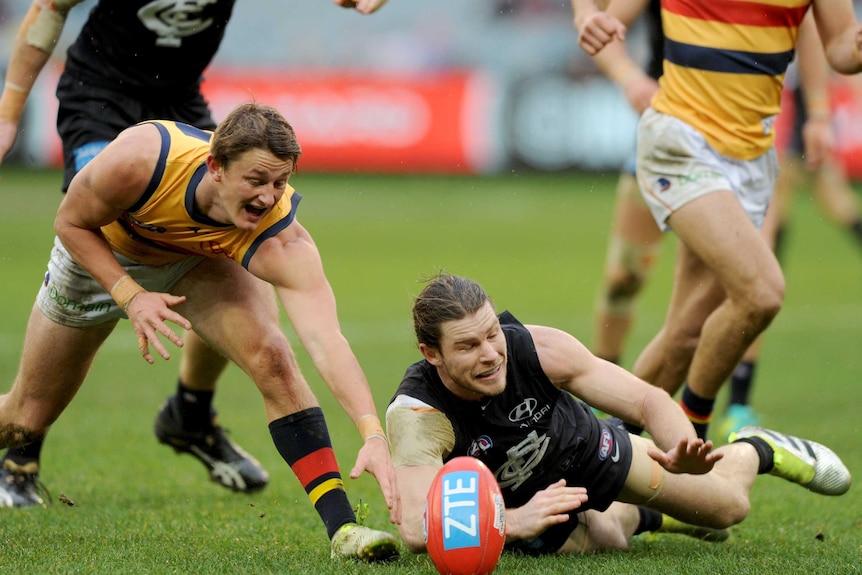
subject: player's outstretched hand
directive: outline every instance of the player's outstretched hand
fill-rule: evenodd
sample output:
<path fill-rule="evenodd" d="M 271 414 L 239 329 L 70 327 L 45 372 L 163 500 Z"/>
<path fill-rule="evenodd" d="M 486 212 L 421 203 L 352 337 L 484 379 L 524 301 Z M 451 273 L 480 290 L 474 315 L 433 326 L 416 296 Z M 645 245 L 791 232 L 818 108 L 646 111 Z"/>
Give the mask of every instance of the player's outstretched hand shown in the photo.
<path fill-rule="evenodd" d="M 345 8 L 352 8 L 363 14 L 370 14 L 376 11 L 384 5 L 387 0 L 332 0 L 338 5 Z"/>
<path fill-rule="evenodd" d="M 567 521 L 571 513 L 575 513 L 588 499 L 586 489 L 582 487 L 566 487 L 566 480 L 562 479 L 548 487 L 539 491 L 523 506 L 515 509 L 506 509 L 506 525 L 507 539 L 530 539 L 536 537 L 552 526 Z"/>
<path fill-rule="evenodd" d="M 718 460 L 724 457 L 722 453 L 712 451 L 714 442 L 698 439 L 681 439 L 677 446 L 665 452 L 655 447 L 648 448 L 648 454 L 666 470 L 673 473 L 703 474 L 710 471 Z"/>
<path fill-rule="evenodd" d="M 138 340 L 138 347 L 142 356 L 148 363 L 153 364 L 154 360 L 149 348 L 150 343 L 164 360 L 170 360 L 170 354 L 157 335 L 160 334 L 179 347 L 184 345 L 182 339 L 167 325 L 167 321 L 173 322 L 186 330 L 191 329 L 191 324 L 185 317 L 169 308 L 182 304 L 186 300 L 185 296 L 175 296 L 165 293 L 143 291 L 137 294 L 129 303 L 126 310 Z"/>
<path fill-rule="evenodd" d="M 386 503 L 390 511 L 390 521 L 395 524 L 401 524 L 401 503 L 394 469 L 387 442 L 378 437 L 372 437 L 367 439 L 359 452 L 354 466 L 350 472 L 350 478 L 357 479 L 363 472 L 367 471 L 375 477 L 380 487 Z"/>

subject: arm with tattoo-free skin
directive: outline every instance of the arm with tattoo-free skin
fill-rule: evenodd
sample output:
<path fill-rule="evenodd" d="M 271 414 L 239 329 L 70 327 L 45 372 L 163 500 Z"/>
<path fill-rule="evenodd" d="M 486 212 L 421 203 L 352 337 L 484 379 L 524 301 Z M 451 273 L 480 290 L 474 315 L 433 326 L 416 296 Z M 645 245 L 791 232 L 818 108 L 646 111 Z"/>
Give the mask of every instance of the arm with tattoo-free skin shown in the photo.
<path fill-rule="evenodd" d="M 843 74 L 854 74 L 862 71 L 862 26 L 857 21 L 852 2 L 848 0 L 814 0 L 813 5 L 813 12 L 828 64 L 836 71 Z"/>
<path fill-rule="evenodd" d="M 580 47 L 589 55 L 593 56 L 614 39 L 623 40 L 625 36 L 626 28 L 617 18 L 608 14 L 604 9 L 607 4 L 607 0 L 572 0 L 572 5 L 574 16 L 574 25 L 579 35 L 578 42 Z"/>
<path fill-rule="evenodd" d="M 618 366 L 594 356 L 585 346 L 570 334 L 554 328 L 530 325 L 530 330 L 544 372 L 554 384 L 598 409 L 644 428 L 652 437 L 658 449 L 651 449 L 650 455 L 670 472 L 707 473 L 723 455 L 712 452 L 712 442 L 697 438 L 694 428 L 678 404 L 663 390 L 651 385 Z"/>
<path fill-rule="evenodd" d="M 63 29 L 68 11 L 83 0 L 66 0 L 55 2 L 47 0 L 34 0 L 17 32 L 6 71 L 5 82 L 0 100 L 0 164 L 11 149 L 17 137 L 19 124 L 27 98 L 39 75 L 51 56 Z"/>
<path fill-rule="evenodd" d="M 263 242 L 249 263 L 249 271 L 274 286 L 293 327 L 318 372 L 341 406 L 358 427 L 362 427 L 361 418 L 366 415 L 378 416 L 369 384 L 348 342 L 341 331 L 337 315 L 335 296 L 325 275 L 319 252 L 311 236 L 297 220 L 272 238 Z M 377 479 L 391 513 L 391 520 L 396 523 L 400 521 L 400 502 L 388 445 L 381 429 L 379 434 L 369 436 L 360 450 L 350 476 L 354 479 L 366 470 Z"/>
<path fill-rule="evenodd" d="M 624 40 L 615 38 L 592 57 L 595 64 L 622 92 L 631 107 L 639 114 L 643 113 L 650 104 L 652 97 L 658 89 L 658 82 L 649 76 L 631 56 L 628 51 Z M 640 15 L 645 9 L 649 0 L 615 0 L 607 7 L 607 12 L 610 16 L 618 18 L 625 26 L 630 26 Z"/>
<path fill-rule="evenodd" d="M 126 273 L 116 259 L 100 228 L 114 221 L 141 197 L 151 178 L 161 149 L 161 137 L 156 127 L 151 125 L 141 125 L 128 129 L 84 167 L 73 180 L 59 208 L 55 221 L 55 232 L 74 260 L 83 267 L 109 292 Z M 160 356 L 167 360 L 171 356 L 157 334 L 166 338 L 176 345 L 183 346 L 182 339 L 164 322 L 169 321 L 187 329 L 191 329 L 190 321 L 170 308 L 185 302 L 185 298 L 164 293 L 143 291 L 131 300 L 126 311 L 138 338 L 139 348 L 146 362 L 153 363 L 154 359 L 149 350 L 151 344 Z"/>

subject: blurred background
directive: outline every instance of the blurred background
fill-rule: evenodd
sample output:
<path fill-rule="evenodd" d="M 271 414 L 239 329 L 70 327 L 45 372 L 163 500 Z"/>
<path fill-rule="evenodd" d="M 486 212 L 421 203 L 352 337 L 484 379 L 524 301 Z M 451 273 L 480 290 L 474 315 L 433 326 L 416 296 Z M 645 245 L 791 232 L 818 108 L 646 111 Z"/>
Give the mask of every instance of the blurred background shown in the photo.
<path fill-rule="evenodd" d="M 305 150 L 303 170 L 355 170 L 381 172 L 498 173 L 515 166 L 544 170 L 616 168 L 634 146 L 635 117 L 618 91 L 599 74 L 587 56 L 578 48 L 569 0 L 489 0 L 478 2 L 439 0 L 429 3 L 393 0 L 370 17 L 340 8 L 328 0 L 310 0 L 285 4 L 279 0 L 238 0 L 221 49 L 207 73 L 206 91 L 218 119 L 237 103 L 253 98 L 277 106 L 294 125 Z M 60 165 L 59 141 L 56 135 L 54 87 L 69 43 L 74 39 L 95 0 L 90 0 L 72 9 L 59 46 L 28 104 L 23 133 L 9 161 L 41 166 Z M 8 61 L 17 28 L 30 2 L 0 0 L 0 67 Z M 641 36 L 636 26 L 628 38 L 637 51 Z"/>
<path fill-rule="evenodd" d="M 549 171 L 616 169 L 633 150 L 636 118 L 617 89 L 605 79 L 578 46 L 569 0 L 485 0 L 481 2 L 443 0 L 427 3 L 393 0 L 370 17 L 340 8 L 325 0 L 284 3 L 279 0 L 239 0 L 221 48 L 206 76 L 205 91 L 218 119 L 239 102 L 253 98 L 277 106 L 294 125 L 304 149 L 303 170 L 470 174 L 500 173 L 513 168 Z M 60 161 L 59 141 L 56 135 L 54 89 L 68 43 L 75 37 L 95 0 L 90 0 L 72 10 L 60 44 L 28 104 L 23 133 L 10 161 L 39 166 L 57 166 Z M 856 86 L 846 80 L 836 82 L 834 104 L 838 128 L 838 146 L 852 176 L 861 176 L 862 118 Z M 0 60 L 7 63 L 17 27 L 30 4 L 23 1 L 0 0 Z M 627 35 L 633 54 L 646 54 L 645 36 L 638 24 Z"/>

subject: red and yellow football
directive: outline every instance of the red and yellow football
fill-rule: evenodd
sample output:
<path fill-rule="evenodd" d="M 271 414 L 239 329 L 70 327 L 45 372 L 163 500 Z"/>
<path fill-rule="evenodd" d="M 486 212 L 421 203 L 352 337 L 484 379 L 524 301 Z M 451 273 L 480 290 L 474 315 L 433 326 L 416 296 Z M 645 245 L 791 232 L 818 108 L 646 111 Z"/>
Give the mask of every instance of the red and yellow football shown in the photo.
<path fill-rule="evenodd" d="M 499 560 L 505 540 L 505 508 L 501 491 L 493 474 L 484 463 L 474 457 L 460 456 L 452 459 L 439 470 L 427 494 L 424 518 L 425 540 L 428 553 L 441 575 L 487 575 L 494 570 Z"/>

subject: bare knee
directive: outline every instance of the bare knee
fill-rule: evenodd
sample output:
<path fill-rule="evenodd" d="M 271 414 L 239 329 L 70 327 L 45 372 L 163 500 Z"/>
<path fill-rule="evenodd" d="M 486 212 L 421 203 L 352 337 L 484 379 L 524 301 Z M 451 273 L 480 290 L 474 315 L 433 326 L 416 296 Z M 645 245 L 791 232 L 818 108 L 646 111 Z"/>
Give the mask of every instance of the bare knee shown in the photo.
<path fill-rule="evenodd" d="M 730 496 L 722 498 L 719 505 L 709 510 L 703 510 L 699 513 L 695 512 L 695 517 L 688 518 L 691 522 L 715 529 L 724 529 L 729 528 L 742 522 L 748 515 L 750 511 L 750 501 L 748 497 L 741 494 L 736 496 Z"/>
<path fill-rule="evenodd" d="M 739 300 L 744 308 L 744 312 L 752 326 L 762 329 L 769 325 L 779 312 L 783 304 L 785 292 L 785 284 L 782 276 L 771 279 L 765 278 L 750 285 L 745 295 Z"/>
<path fill-rule="evenodd" d="M 299 368 L 293 351 L 289 342 L 283 334 L 279 333 L 259 338 L 245 349 L 245 361 L 247 365 L 247 370 L 256 382 L 267 380 L 275 380 L 292 384 L 298 377 Z"/>
<path fill-rule="evenodd" d="M 727 528 L 742 522 L 748 516 L 751 507 L 750 500 L 747 496 L 740 494 L 729 499 L 722 508 L 722 524 L 720 528 Z"/>
<path fill-rule="evenodd" d="M 561 553 L 586 553 L 613 550 L 628 550 L 628 535 L 620 519 L 616 514 L 608 512 L 603 513 L 591 510 L 579 514 L 579 524 L 559 551 Z"/>

